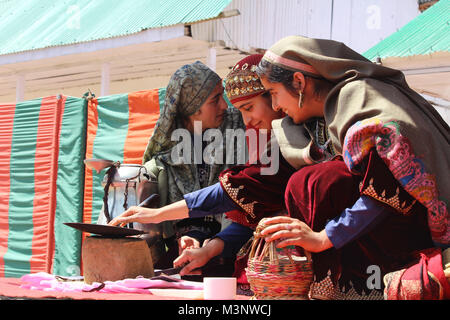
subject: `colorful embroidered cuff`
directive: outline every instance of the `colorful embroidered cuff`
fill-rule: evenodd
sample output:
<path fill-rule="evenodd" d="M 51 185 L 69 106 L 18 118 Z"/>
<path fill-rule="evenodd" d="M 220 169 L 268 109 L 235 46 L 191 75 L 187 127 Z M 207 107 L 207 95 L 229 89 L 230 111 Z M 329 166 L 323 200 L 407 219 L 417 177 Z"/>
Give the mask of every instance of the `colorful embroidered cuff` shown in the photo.
<path fill-rule="evenodd" d="M 229 211 L 237 209 L 238 207 L 226 194 L 218 182 L 215 184 L 207 187 L 193 192 L 185 195 L 183 195 L 189 209 L 189 217 L 192 218 L 204 217 L 213 214 L 223 213 Z"/>
<path fill-rule="evenodd" d="M 414 212 L 413 208 L 421 204 L 414 199 L 408 192 L 406 192 L 374 149 L 372 149 L 367 157 L 367 163 L 363 180 L 360 186 L 360 192 L 362 195 L 366 195 L 391 207 L 397 211 L 405 215 Z"/>

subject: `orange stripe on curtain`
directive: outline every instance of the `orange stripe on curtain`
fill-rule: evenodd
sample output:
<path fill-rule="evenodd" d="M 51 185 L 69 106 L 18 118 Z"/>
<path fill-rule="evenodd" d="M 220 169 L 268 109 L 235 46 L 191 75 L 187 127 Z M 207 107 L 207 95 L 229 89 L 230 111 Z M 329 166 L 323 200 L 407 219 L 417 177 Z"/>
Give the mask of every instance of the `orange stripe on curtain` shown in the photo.
<path fill-rule="evenodd" d="M 8 221 L 10 184 L 10 165 L 11 147 L 15 110 L 16 104 L 6 104 L 4 105 L 0 105 L 1 114 L 0 121 L 0 195 L 0 278 L 5 276 L 4 260 L 3 257 L 8 248 L 9 225 Z"/>
<path fill-rule="evenodd" d="M 86 145 L 86 154 L 85 159 L 89 159 L 93 157 L 94 142 L 98 127 L 98 109 L 97 111 L 98 102 L 96 98 L 88 100 L 87 130 Z M 92 169 L 85 167 L 85 179 L 84 198 L 83 223 L 92 223 L 92 213 L 93 191 L 93 176 Z M 83 241 L 85 236 L 85 233 L 83 233 Z"/>
<path fill-rule="evenodd" d="M 87 114 L 86 143 L 86 150 L 85 159 L 89 159 L 93 157 L 94 142 L 96 135 L 98 127 L 98 102 L 96 98 L 88 99 Z M 93 197 L 93 170 L 85 166 L 84 193 L 82 223 L 92 223 Z M 81 236 L 81 243 L 83 243 L 87 235 L 83 232 Z M 80 258 L 80 266 L 81 274 L 83 274 L 83 262 Z"/>
<path fill-rule="evenodd" d="M 42 98 L 37 131 L 35 160 L 34 165 L 35 191 L 35 195 L 33 203 L 33 225 L 32 254 L 30 260 L 30 273 L 44 271 L 50 273 L 52 265 L 54 252 L 54 218 L 56 203 L 56 185 L 58 164 L 59 144 L 59 135 L 62 112 L 62 107 L 58 97 L 53 96 Z"/>
<path fill-rule="evenodd" d="M 124 147 L 124 163 L 142 164 L 142 160 L 148 141 L 152 134 L 156 123 L 159 117 L 159 89 L 154 89 L 150 90 L 128 93 L 129 117 L 128 130 Z"/>

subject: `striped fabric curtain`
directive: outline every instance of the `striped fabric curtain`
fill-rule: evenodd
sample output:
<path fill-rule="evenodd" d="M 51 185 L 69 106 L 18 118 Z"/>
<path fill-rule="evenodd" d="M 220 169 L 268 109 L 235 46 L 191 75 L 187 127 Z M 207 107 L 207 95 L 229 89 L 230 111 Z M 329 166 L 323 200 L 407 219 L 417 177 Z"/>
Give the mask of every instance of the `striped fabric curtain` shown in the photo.
<path fill-rule="evenodd" d="M 96 223 L 102 206 L 103 188 L 101 184 L 105 171 L 98 173 L 84 166 L 83 160 L 91 158 L 108 159 L 125 163 L 141 164 L 144 152 L 159 115 L 160 108 L 164 100 L 165 88 L 87 99 L 61 96 L 54 96 L 13 104 L 0 104 L 0 277 L 16 277 L 37 272 L 45 272 L 61 275 L 76 275 L 81 273 L 81 256 L 82 236 L 80 232 L 65 225 L 64 222 L 77 222 Z"/>
<path fill-rule="evenodd" d="M 38 272 L 53 272 L 59 274 L 70 273 L 79 266 L 80 246 L 79 234 L 61 223 L 81 220 L 82 215 L 83 187 L 83 162 L 85 146 L 86 100 L 78 98 L 62 96 L 51 96 L 15 104 L 0 104 L 0 277 L 18 277 L 24 274 Z"/>

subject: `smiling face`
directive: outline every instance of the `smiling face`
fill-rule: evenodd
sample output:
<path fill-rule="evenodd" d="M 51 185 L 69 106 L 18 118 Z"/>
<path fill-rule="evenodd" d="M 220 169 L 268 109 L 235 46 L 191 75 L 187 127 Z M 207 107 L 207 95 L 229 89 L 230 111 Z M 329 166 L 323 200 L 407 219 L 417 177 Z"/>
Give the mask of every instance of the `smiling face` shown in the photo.
<path fill-rule="evenodd" d="M 247 127 L 252 127 L 256 129 L 265 129 L 270 130 L 272 120 L 280 118 L 282 116 L 282 112 L 273 110 L 271 106 L 271 102 L 270 97 L 266 94 L 260 94 L 251 98 L 233 103 L 234 106 L 241 112 L 244 122 Z"/>
<path fill-rule="evenodd" d="M 303 123 L 308 120 L 314 117 L 323 117 L 323 99 L 319 100 L 315 98 L 314 89 L 314 84 L 311 80 L 307 80 L 303 77 L 300 77 L 301 73 L 296 72 L 293 81 L 293 87 L 302 92 L 303 98 L 303 102 L 301 108 L 299 105 L 299 95 L 294 95 L 292 91 L 288 90 L 284 84 L 280 82 L 271 82 L 264 76 L 260 77 L 262 83 L 266 90 L 270 93 L 272 100 L 272 108 L 276 111 L 282 110 L 287 115 L 297 124 Z"/>
<path fill-rule="evenodd" d="M 223 97 L 223 93 L 224 89 L 221 82 L 219 82 L 199 110 L 189 117 L 190 125 L 189 125 L 192 129 L 194 121 L 202 121 L 202 129 L 204 130 L 212 128 L 218 128 L 222 123 L 224 119 L 226 110 L 227 110 L 228 106 Z"/>
<path fill-rule="evenodd" d="M 282 111 L 291 118 L 292 118 L 294 123 L 301 123 L 303 119 L 301 110 L 298 106 L 298 102 L 299 98 L 295 96 L 281 83 L 275 82 L 271 82 L 265 77 L 261 77 L 261 81 L 263 85 L 270 95 L 272 100 L 272 107 L 274 111 Z"/>

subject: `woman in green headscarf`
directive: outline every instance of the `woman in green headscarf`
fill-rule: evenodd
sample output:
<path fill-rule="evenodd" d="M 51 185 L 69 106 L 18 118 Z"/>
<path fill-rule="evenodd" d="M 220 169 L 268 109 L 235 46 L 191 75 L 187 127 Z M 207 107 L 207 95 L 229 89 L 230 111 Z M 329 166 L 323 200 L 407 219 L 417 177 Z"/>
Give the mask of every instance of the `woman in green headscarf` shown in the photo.
<path fill-rule="evenodd" d="M 324 116 L 327 125 L 333 149 L 343 156 L 346 165 L 351 172 L 361 175 L 360 198 L 371 198 L 369 202 L 377 207 L 387 207 L 397 217 L 423 216 L 426 220 L 425 227 L 438 251 L 450 247 L 450 216 L 448 210 L 450 198 L 450 181 L 447 176 L 450 171 L 450 133 L 449 126 L 426 100 L 408 86 L 402 72 L 373 63 L 340 42 L 296 36 L 289 36 L 275 43 L 265 54 L 257 70 L 264 86 L 271 94 L 273 109 L 283 110 L 294 123 L 301 123 L 313 118 Z M 272 218 L 265 223 L 273 226 L 264 230 L 269 242 L 282 237 L 286 239 L 283 245 L 295 244 L 314 252 L 323 252 L 334 245 L 327 236 L 326 229 L 315 233 L 305 224 L 290 218 Z M 394 234 L 387 231 L 377 235 L 387 239 Z M 286 192 L 286 202 L 289 194 L 295 194 L 295 189 Z M 389 247 L 401 246 L 391 241 Z M 274 125 L 283 126 L 283 119 Z M 406 233 L 403 238 L 415 236 Z M 425 233 L 423 245 L 427 243 Z M 294 205 L 286 203 L 287 207 Z"/>
<path fill-rule="evenodd" d="M 204 131 L 208 129 L 219 129 L 223 135 L 223 151 L 227 145 L 225 133 L 227 129 L 241 129 L 245 128 L 240 112 L 233 108 L 229 108 L 223 97 L 223 89 L 221 78 L 213 71 L 200 61 L 180 67 L 172 76 L 168 84 L 163 108 L 144 154 L 143 162 L 147 169 L 157 175 L 159 192 L 161 199 L 161 206 L 183 199 L 183 195 L 216 183 L 221 172 L 230 166 L 220 159 L 212 163 L 203 159 L 203 150 L 206 144 L 202 136 Z M 212 236 L 221 229 L 221 222 L 228 223 L 220 216 L 192 219 L 179 220 L 176 224 L 164 223 L 164 235 L 166 239 L 176 236 L 180 242 L 180 250 L 192 245 L 200 246 L 203 240 Z M 173 135 L 177 129 L 185 129 L 188 134 L 191 153 L 185 161 L 173 157 L 175 149 L 180 142 Z M 226 150 L 237 155 L 239 144 L 233 144 L 233 150 Z M 171 261 L 167 261 L 165 265 L 160 267 L 172 266 Z M 193 159 L 196 152 L 199 158 Z"/>

